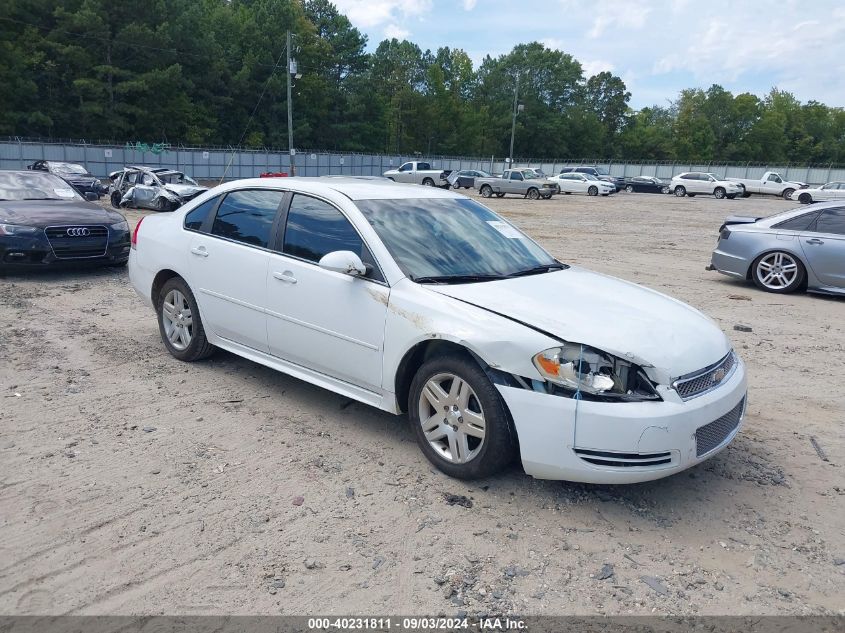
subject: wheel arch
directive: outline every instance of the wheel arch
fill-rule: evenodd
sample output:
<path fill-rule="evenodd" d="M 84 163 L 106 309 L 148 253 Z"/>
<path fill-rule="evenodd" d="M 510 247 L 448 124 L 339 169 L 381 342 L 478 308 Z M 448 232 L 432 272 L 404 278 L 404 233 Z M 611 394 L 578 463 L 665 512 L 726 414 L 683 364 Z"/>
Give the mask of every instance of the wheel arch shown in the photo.
<path fill-rule="evenodd" d="M 151 288 L 151 300 L 153 305 L 157 310 L 158 306 L 158 300 L 161 289 L 167 281 L 175 277 L 178 277 L 184 279 L 184 277 L 172 269 L 163 269 L 158 272 L 154 278 Z"/>

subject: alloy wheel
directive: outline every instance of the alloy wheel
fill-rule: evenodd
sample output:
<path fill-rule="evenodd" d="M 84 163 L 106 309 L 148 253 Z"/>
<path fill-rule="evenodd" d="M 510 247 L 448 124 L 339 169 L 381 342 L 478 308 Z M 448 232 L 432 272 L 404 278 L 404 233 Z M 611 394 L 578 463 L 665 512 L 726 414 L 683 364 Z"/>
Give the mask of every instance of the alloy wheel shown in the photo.
<path fill-rule="evenodd" d="M 479 399 L 469 383 L 453 373 L 440 373 L 429 379 L 422 390 L 418 404 L 419 418 L 422 430 L 431 447 L 441 457 L 450 463 L 461 464 L 469 462 L 479 454 L 484 443 L 486 428 L 484 415 Z"/>
<path fill-rule="evenodd" d="M 183 351 L 190 345 L 193 333 L 193 321 L 190 306 L 185 296 L 179 290 L 173 289 L 165 297 L 162 305 L 161 316 L 163 326 L 169 343 L 178 351 Z"/>
<path fill-rule="evenodd" d="M 800 271 L 798 264 L 793 257 L 786 253 L 782 252 L 777 252 L 764 256 L 757 264 L 756 274 L 759 281 L 764 287 L 773 290 L 782 290 L 794 283 Z"/>

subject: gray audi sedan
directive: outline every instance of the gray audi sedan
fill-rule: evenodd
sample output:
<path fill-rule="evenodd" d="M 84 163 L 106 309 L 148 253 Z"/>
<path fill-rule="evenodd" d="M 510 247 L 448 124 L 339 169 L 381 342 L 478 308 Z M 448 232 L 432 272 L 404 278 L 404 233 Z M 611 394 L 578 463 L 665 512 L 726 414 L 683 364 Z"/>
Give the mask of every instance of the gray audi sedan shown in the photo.
<path fill-rule="evenodd" d="M 763 290 L 776 293 L 789 293 L 799 289 L 828 294 L 845 295 L 845 201 L 815 204 L 764 218 L 757 217 L 729 216 L 722 225 L 718 241 L 707 269 L 743 279 L 751 280 Z"/>

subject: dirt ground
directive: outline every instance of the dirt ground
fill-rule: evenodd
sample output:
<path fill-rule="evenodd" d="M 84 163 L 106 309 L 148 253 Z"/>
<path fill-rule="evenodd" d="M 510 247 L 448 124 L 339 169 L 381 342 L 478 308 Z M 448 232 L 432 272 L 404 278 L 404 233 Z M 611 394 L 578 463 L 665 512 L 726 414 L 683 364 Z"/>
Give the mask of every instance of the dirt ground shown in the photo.
<path fill-rule="evenodd" d="M 500 476 L 471 484 L 450 479 L 432 469 L 417 447 L 407 422 L 225 353 L 189 366 L 170 358 L 160 342 L 154 315 L 140 304 L 122 269 L 9 276 L 0 285 L 0 614 L 177 614 L 222 613 L 299 614 L 796 614 L 843 613 L 845 590 L 845 434 L 845 300 L 809 295 L 777 296 L 705 270 L 721 219 L 732 213 L 771 214 L 792 204 L 760 197 L 734 201 L 623 193 L 608 199 L 567 196 L 536 202 L 514 198 L 489 201 L 491 206 L 532 235 L 560 259 L 656 288 L 700 308 L 719 322 L 749 366 L 749 410 L 744 430 L 727 450 L 701 466 L 662 481 L 628 486 L 596 486 L 534 480 L 516 466 Z M 467 496 L 473 506 L 447 503 L 445 493 Z M 750 325 L 753 332 L 734 331 L 735 324 Z"/>

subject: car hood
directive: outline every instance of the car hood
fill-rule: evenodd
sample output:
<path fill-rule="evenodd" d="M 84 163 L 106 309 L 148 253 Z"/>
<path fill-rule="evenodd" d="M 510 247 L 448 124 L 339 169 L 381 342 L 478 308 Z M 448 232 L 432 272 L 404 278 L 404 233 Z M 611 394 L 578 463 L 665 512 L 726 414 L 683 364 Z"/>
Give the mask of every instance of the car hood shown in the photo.
<path fill-rule="evenodd" d="M 501 315 L 566 341 L 585 344 L 656 370 L 660 380 L 670 380 L 698 370 L 717 362 L 731 350 L 731 344 L 717 324 L 694 308 L 670 297 L 635 284 L 575 267 L 559 271 L 499 281 L 450 285 L 429 285 L 429 289 Z"/>
<path fill-rule="evenodd" d="M 194 185 L 170 184 L 166 184 L 163 188 L 181 197 L 191 197 L 208 190 L 208 188 Z"/>
<path fill-rule="evenodd" d="M 0 222 L 44 228 L 48 226 L 66 224 L 111 224 L 124 219 L 122 215 L 86 201 L 76 200 L 40 200 L 38 201 L 0 201 Z"/>

